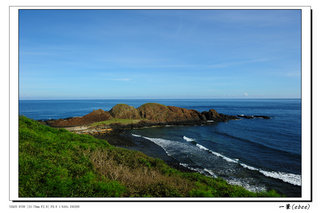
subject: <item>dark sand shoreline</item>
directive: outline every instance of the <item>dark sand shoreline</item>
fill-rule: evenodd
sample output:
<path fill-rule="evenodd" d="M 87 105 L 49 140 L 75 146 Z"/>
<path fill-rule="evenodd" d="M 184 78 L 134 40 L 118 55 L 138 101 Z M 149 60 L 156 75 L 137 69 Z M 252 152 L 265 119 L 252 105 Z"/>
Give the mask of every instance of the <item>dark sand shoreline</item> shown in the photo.
<path fill-rule="evenodd" d="M 139 151 L 145 154 L 150 157 L 157 158 L 158 158 L 164 161 L 170 166 L 181 171 L 186 172 L 195 172 L 193 171 L 180 165 L 180 163 L 175 159 L 167 154 L 163 148 L 156 144 L 144 138 L 140 137 L 136 137 L 132 136 L 130 130 L 123 130 L 120 132 L 118 132 L 110 134 L 104 134 L 94 135 L 94 137 L 101 139 L 107 140 L 108 143 L 115 146 L 128 149 L 130 150 Z"/>

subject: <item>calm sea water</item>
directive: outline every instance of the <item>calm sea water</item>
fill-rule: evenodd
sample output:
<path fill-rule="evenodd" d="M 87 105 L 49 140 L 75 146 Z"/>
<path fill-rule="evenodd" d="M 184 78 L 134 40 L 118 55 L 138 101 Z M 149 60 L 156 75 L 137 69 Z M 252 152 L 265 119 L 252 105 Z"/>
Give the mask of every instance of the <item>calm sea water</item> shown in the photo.
<path fill-rule="evenodd" d="M 181 165 L 209 176 L 225 178 L 229 183 L 243 186 L 252 191 L 259 191 L 269 189 L 275 189 L 287 196 L 300 197 L 301 189 L 301 99 L 233 99 L 187 100 L 162 100 L 40 100 L 20 100 L 19 105 L 20 114 L 36 120 L 56 119 L 84 115 L 96 109 L 110 110 L 115 104 L 124 103 L 136 107 L 148 102 L 153 102 L 201 111 L 214 109 L 221 113 L 232 115 L 242 114 L 249 115 L 267 115 L 272 119 L 244 119 L 218 123 L 208 126 L 172 126 L 168 127 L 139 129 L 131 132 L 134 137 L 142 137 L 162 147 L 167 154 L 179 161 Z"/>

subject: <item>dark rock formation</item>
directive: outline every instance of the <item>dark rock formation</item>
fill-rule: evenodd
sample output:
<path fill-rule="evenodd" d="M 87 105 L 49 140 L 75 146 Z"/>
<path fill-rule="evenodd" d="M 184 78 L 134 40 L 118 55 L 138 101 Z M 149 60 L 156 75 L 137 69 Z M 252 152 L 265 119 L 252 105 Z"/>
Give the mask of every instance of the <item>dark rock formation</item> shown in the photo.
<path fill-rule="evenodd" d="M 240 119 L 236 116 L 231 115 L 227 115 L 220 113 L 219 115 L 219 119 L 218 117 L 217 121 L 224 121 L 233 120 L 237 120 Z"/>
<path fill-rule="evenodd" d="M 122 119 L 139 119 L 141 118 L 139 113 L 137 109 L 132 106 L 130 106 L 126 104 L 118 104 L 115 106 L 109 111 L 112 117 Z"/>
<path fill-rule="evenodd" d="M 156 122 L 165 122 L 168 116 L 169 110 L 167 106 L 161 104 L 155 103 L 148 103 L 144 104 L 139 107 L 138 108 L 141 118 Z"/>
<path fill-rule="evenodd" d="M 220 117 L 219 113 L 218 113 L 213 109 L 208 110 L 210 111 L 203 111 L 201 114 L 205 116 L 206 120 L 215 120 Z"/>
<path fill-rule="evenodd" d="M 167 106 L 155 103 L 146 103 L 148 104 L 144 104 L 138 108 L 141 118 L 143 118 L 153 122 L 158 122 L 162 123 L 175 122 L 196 121 L 200 121 L 201 119 L 201 115 L 198 111 L 172 106 Z"/>
<path fill-rule="evenodd" d="M 167 121 L 171 122 L 178 121 L 200 121 L 201 119 L 201 115 L 199 112 L 195 110 L 191 110 L 183 108 L 172 106 L 168 106 L 169 111 Z"/>
<path fill-rule="evenodd" d="M 261 115 L 254 115 L 255 118 L 261 118 L 266 119 L 270 119 L 272 117 Z"/>
<path fill-rule="evenodd" d="M 257 118 L 270 119 L 270 117 L 269 116 L 259 115 L 237 115 L 237 117 L 242 118 L 250 119 Z"/>
<path fill-rule="evenodd" d="M 221 121 L 225 121 L 239 119 L 235 116 L 222 114 L 221 112 L 219 115 L 219 113 L 215 111 L 217 110 L 211 109 L 209 111 L 205 111 L 201 113 L 202 115 L 205 119 L 205 120 L 210 121 L 214 121 L 216 122 Z"/>
<path fill-rule="evenodd" d="M 94 110 L 94 111 L 84 116 L 80 117 L 75 117 L 66 119 L 62 119 L 54 120 L 47 121 L 47 124 L 54 127 L 64 127 L 77 126 L 90 124 L 96 122 L 107 120 L 112 118 L 112 117 L 108 111 L 105 111 L 101 109 L 97 109 L 99 110 Z"/>
<path fill-rule="evenodd" d="M 243 115 L 236 115 L 241 118 L 251 119 L 255 118 L 253 116 Z"/>

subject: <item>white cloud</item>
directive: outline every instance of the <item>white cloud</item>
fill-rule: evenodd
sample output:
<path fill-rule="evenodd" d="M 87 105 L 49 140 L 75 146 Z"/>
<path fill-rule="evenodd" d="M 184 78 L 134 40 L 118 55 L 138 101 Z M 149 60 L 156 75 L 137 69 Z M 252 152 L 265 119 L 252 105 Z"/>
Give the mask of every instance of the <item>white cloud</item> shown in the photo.
<path fill-rule="evenodd" d="M 109 80 L 118 81 L 131 81 L 131 79 L 129 78 L 118 78 L 116 79 L 111 79 Z"/>
<path fill-rule="evenodd" d="M 247 97 L 248 95 L 247 91 L 246 93 L 245 91 L 243 95 Z"/>
<path fill-rule="evenodd" d="M 299 71 L 295 72 L 288 72 L 284 73 L 285 76 L 290 77 L 300 77 L 301 76 L 301 72 Z"/>

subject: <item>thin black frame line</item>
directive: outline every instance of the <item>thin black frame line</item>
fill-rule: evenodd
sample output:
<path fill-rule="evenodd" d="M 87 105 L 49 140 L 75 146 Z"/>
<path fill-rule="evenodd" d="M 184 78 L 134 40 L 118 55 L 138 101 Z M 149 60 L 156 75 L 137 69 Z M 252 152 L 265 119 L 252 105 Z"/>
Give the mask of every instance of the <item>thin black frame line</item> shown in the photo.
<path fill-rule="evenodd" d="M 20 114 L 20 106 L 19 102 L 20 94 L 20 10 L 18 9 L 18 41 L 18 73 L 18 105 L 18 115 L 21 115 Z M 19 162 L 20 158 L 19 151 L 19 116 L 18 117 L 18 145 L 17 149 L 18 157 L 18 174 L 17 181 L 18 185 L 17 192 L 18 198 L 19 196 L 19 173 L 20 175 Z"/>
<path fill-rule="evenodd" d="M 303 104 L 302 96 L 303 92 L 302 81 L 303 76 L 302 65 L 302 47 L 303 49 L 302 42 L 302 11 L 300 8 L 300 76 L 301 74 L 300 83 L 300 93 L 301 91 L 300 98 L 300 135 L 300 147 L 301 145 L 300 154 L 300 162 L 301 180 L 301 189 L 300 187 L 301 192 L 300 196 L 302 197 L 302 193 L 303 187 L 304 187 L 302 183 L 303 183 L 302 164 L 302 155 L 303 151 L 302 140 L 302 102 Z"/>
<path fill-rule="evenodd" d="M 90 8 L 97 7 L 111 7 L 109 8 L 116 7 L 146 7 L 150 8 L 155 7 L 169 7 L 167 8 L 174 7 L 195 7 L 193 8 L 197 7 L 199 9 L 202 7 L 244 7 L 242 8 L 252 7 L 250 8 L 257 7 L 294 7 L 298 8 L 305 7 L 311 7 L 310 5 L 302 6 L 288 6 L 284 5 L 280 6 L 261 5 L 255 6 L 245 6 L 241 5 L 229 6 L 231 5 L 225 6 L 218 6 L 210 5 L 198 6 L 194 6 L 190 5 L 186 6 L 177 5 L 173 6 L 164 6 L 160 5 L 154 6 L 140 6 L 130 5 L 126 6 L 120 5 L 122 6 L 117 6 L 111 5 L 113 6 L 103 5 L 99 5 L 95 6 L 91 5 L 85 6 L 87 5 L 76 6 L 78 5 L 72 6 L 73 5 L 61 6 L 50 5 L 48 6 L 33 6 L 27 5 L 29 6 L 17 5 L 12 5 L 8 7 L 92 7 Z"/>
<path fill-rule="evenodd" d="M 311 181 L 310 185 L 311 187 L 311 203 L 313 199 L 313 12 L 311 8 L 310 13 L 310 32 L 311 36 L 310 45 L 310 50 L 311 54 L 310 59 L 310 68 L 311 73 L 310 78 L 310 84 L 311 106 L 311 110 L 310 114 L 311 118 L 311 129 L 310 127 L 311 141 L 310 151 L 311 159 Z"/>
<path fill-rule="evenodd" d="M 244 9 L 246 8 L 240 9 L 233 9 L 235 8 L 229 9 L 224 9 L 212 8 L 208 9 L 202 8 L 196 8 L 192 9 L 188 8 L 179 8 L 181 9 L 175 8 L 121 8 L 123 9 L 119 8 L 87 8 L 83 9 L 79 8 L 69 8 L 71 9 L 65 8 L 58 9 L 54 8 L 53 9 L 47 8 L 38 8 L 40 9 L 35 8 L 29 9 L 24 8 L 18 10 L 133 10 L 131 11 L 138 10 L 302 10 L 300 9 L 278 9 L 273 8 L 271 9 L 254 9 L 256 8 L 248 9 Z"/>
<path fill-rule="evenodd" d="M 11 200 L 14 202 L 312 202 L 312 197 L 313 193 L 312 188 L 312 156 L 312 10 L 310 9 L 311 13 L 310 17 L 311 19 L 311 78 L 311 156 L 310 154 L 311 160 L 311 189 L 310 191 L 311 195 L 310 200 L 268 200 L 92 200 L 94 201 L 88 200 L 30 200 Z M 20 68 L 19 64 L 20 60 L 19 53 L 20 44 L 19 39 L 20 19 L 19 15 L 20 15 L 19 11 L 24 9 L 18 9 L 18 98 L 19 96 L 20 87 L 19 80 Z M 301 31 L 300 29 L 301 37 L 301 79 L 301 94 L 302 92 L 302 13 L 301 14 Z M 10 164 L 9 165 L 9 201 L 10 199 Z M 19 6 L 9 6 L 9 30 L 10 28 L 10 7 L 21 7 Z M 10 84 L 10 53 L 9 55 L 9 86 Z M 10 150 L 10 124 L 9 126 L 9 152 Z M 9 54 L 10 52 L 10 29 L 9 31 Z M 213 9 L 203 9 L 199 8 L 196 10 L 215 10 Z M 256 9 L 259 10 L 274 10 L 272 9 Z M 10 99 L 10 85 L 9 87 L 9 101 Z M 18 112 L 19 114 L 20 108 L 18 104 Z M 9 113 L 10 111 L 10 100 L 9 102 Z M 9 125 L 10 123 L 10 112 L 9 114 Z M 244 9 L 233 9 L 236 10 L 246 10 Z M 302 97 L 301 99 L 301 107 L 302 105 Z M 288 10 L 295 10 L 293 9 L 286 9 Z M 298 10 L 302 11 L 302 9 L 296 9 Z M 164 9 L 157 9 L 160 10 L 166 10 Z M 19 146 L 18 147 L 18 154 L 19 152 Z M 32 5 L 27 7 L 33 7 Z M 37 7 L 42 7 L 40 6 L 34 6 Z M 50 6 L 53 7 L 58 7 L 56 6 Z M 182 6 L 176 6 L 179 7 L 184 7 Z M 80 7 L 85 7 L 84 5 Z M 112 7 L 117 7 L 116 5 Z M 143 7 L 148 7 L 147 5 Z M 191 5 L 187 7 L 192 7 Z M 294 5 L 290 7 L 295 7 Z M 311 8 L 311 6 L 307 7 Z M 18 159 L 19 161 L 19 154 Z M 18 172 L 19 174 L 19 167 Z M 302 114 L 301 117 L 302 120 Z M 19 131 L 19 125 L 18 128 Z M 74 6 L 69 6 L 72 7 Z M 157 6 L 152 6 L 155 7 Z M 162 7 L 164 6 L 159 6 Z M 224 6 L 219 6 L 222 7 Z M 253 7 L 255 6 L 250 6 Z M 279 7 L 281 6 L 276 6 Z M 93 10 L 95 9 L 90 9 Z M 182 10 L 184 9 L 179 9 Z M 10 152 L 9 155 L 10 157 Z M 18 143 L 19 144 L 19 140 Z M 10 162 L 10 158 L 9 161 Z"/>
<path fill-rule="evenodd" d="M 148 203 L 152 202 L 156 203 L 163 202 L 171 202 L 169 203 L 175 202 L 179 203 L 180 202 L 202 202 L 202 203 L 206 202 L 219 203 L 219 202 L 224 203 L 228 202 L 239 203 L 243 203 L 241 202 L 247 203 L 252 202 L 259 203 L 263 203 L 267 202 L 272 203 L 278 202 L 276 203 L 293 202 L 297 203 L 306 202 L 311 202 L 313 201 L 305 200 L 285 200 L 281 201 L 277 200 L 265 200 L 261 201 L 257 200 L 236 200 L 232 201 L 224 200 L 178 200 L 158 200 L 160 201 L 154 200 L 96 200 L 92 201 L 86 200 L 12 200 L 12 202 L 34 202 L 32 203 L 39 202 L 54 202 L 61 203 L 65 202 L 72 203 L 76 203 L 103 202 L 109 203 L 112 202 L 126 202 L 130 203 L 135 202 L 141 203 L 144 202 Z"/>
<path fill-rule="evenodd" d="M 8 93 L 9 97 L 8 96 L 9 100 L 9 129 L 8 127 L 9 131 L 9 135 L 8 140 L 9 138 L 9 145 L 8 143 L 9 147 L 9 188 L 8 186 L 9 194 L 9 202 L 11 197 L 10 198 L 11 193 L 10 195 L 11 189 L 10 191 L 11 181 L 11 166 L 10 168 L 11 162 L 10 163 L 11 156 L 10 143 L 11 139 L 10 136 L 11 136 L 10 132 L 11 122 L 10 115 L 11 111 L 10 102 L 11 98 L 10 100 L 10 85 L 11 87 L 10 82 L 11 84 L 10 79 L 11 81 L 10 76 L 10 68 L 11 70 L 10 63 L 10 7 L 8 8 L 9 12 L 8 10 L 9 20 L 8 18 L 9 22 L 9 46 L 8 44 L 9 52 L 9 58 L 8 56 L 9 62 L 9 67 L 8 65 L 9 71 L 8 75 L 9 77 L 9 95 Z"/>

